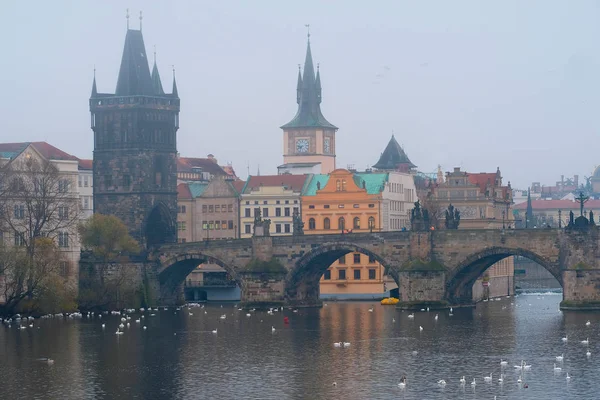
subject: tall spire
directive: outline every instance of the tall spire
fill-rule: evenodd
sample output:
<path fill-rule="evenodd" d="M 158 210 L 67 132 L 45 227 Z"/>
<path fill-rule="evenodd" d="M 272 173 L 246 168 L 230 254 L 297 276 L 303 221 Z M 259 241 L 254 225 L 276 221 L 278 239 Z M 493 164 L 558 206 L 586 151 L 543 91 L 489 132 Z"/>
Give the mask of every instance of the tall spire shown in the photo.
<path fill-rule="evenodd" d="M 141 31 L 137 30 L 128 29 L 126 36 L 115 94 L 118 96 L 141 95 L 153 95 L 154 93 L 150 71 L 143 38 Z"/>
<path fill-rule="evenodd" d="M 403 149 L 392 134 L 392 136 L 389 142 L 377 163 L 372 167 L 381 170 L 397 170 L 401 172 L 409 172 L 416 167 L 410 160 Z"/>
<path fill-rule="evenodd" d="M 325 128 L 336 129 L 338 128 L 326 120 L 322 113 L 320 108 L 321 98 L 321 90 L 320 73 L 315 74 L 311 49 L 310 36 L 310 31 L 308 31 L 307 46 L 303 73 L 298 75 L 297 94 L 297 100 L 299 107 L 296 115 L 293 120 L 281 127 L 282 129 L 293 128 L 311 128 L 318 127 Z"/>
<path fill-rule="evenodd" d="M 95 73 L 96 75 L 96 70 L 94 66 L 93 79 L 93 81 L 91 97 L 95 97 L 97 94 L 96 78 Z"/>
<path fill-rule="evenodd" d="M 175 69 L 173 65 L 173 82 L 172 95 L 176 97 L 178 97 L 178 93 L 176 81 L 175 74 Z"/>
<path fill-rule="evenodd" d="M 532 202 L 530 192 L 530 188 L 528 188 L 527 202 L 526 217 L 528 221 L 532 221 L 533 223 L 534 219 L 533 213 Z"/>
<path fill-rule="evenodd" d="M 152 71 L 151 76 L 154 92 L 157 95 L 165 95 L 162 85 L 160 76 L 158 70 L 156 60 L 156 46 L 154 46 L 154 63 Z"/>

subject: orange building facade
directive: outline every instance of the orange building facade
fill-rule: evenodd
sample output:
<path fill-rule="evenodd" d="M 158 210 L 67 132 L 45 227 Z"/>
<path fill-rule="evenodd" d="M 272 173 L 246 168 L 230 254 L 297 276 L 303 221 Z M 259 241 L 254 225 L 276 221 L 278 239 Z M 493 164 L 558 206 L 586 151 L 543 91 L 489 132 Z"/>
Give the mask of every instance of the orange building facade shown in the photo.
<path fill-rule="evenodd" d="M 328 174 L 314 174 L 304 189 L 302 200 L 302 216 L 305 234 L 348 234 L 381 230 L 382 222 L 382 207 L 383 193 L 388 177 L 387 173 L 354 173 L 344 169 L 338 169 Z M 320 281 L 321 296 L 337 295 L 341 298 L 356 298 L 383 297 L 386 287 L 384 276 L 384 267 L 374 259 L 364 254 L 350 252 L 332 264 L 325 272 Z"/>

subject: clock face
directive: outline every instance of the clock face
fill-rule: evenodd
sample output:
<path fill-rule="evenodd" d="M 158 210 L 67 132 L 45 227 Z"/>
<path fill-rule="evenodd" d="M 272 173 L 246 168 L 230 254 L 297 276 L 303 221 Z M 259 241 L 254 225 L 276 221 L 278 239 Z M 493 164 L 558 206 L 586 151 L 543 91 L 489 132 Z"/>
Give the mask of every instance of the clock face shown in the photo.
<path fill-rule="evenodd" d="M 296 142 L 296 151 L 299 153 L 304 153 L 308 152 L 309 148 L 309 140 L 307 139 L 298 139 Z"/>
<path fill-rule="evenodd" d="M 325 138 L 324 141 L 324 152 L 328 154 L 331 153 L 331 149 L 330 138 Z"/>

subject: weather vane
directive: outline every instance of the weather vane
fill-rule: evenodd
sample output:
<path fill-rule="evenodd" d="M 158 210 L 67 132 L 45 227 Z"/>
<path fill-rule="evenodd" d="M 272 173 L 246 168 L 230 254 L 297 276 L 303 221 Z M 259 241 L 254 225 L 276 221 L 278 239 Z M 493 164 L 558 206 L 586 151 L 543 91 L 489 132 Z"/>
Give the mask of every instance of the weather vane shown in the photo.
<path fill-rule="evenodd" d="M 305 24 L 305 26 L 307 29 L 307 36 L 310 40 L 310 24 Z"/>
<path fill-rule="evenodd" d="M 142 31 L 142 20 L 143 18 L 142 11 L 140 11 L 139 19 L 140 21 L 140 31 Z"/>
<path fill-rule="evenodd" d="M 129 28 L 129 10 L 127 7 L 126 12 L 127 28 L 128 30 Z"/>

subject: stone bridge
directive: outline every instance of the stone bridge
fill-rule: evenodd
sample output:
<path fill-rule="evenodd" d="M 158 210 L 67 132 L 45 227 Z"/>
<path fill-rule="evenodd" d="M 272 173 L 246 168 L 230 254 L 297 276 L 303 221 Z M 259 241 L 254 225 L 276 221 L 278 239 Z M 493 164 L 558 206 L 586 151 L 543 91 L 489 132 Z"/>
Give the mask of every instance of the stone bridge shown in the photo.
<path fill-rule="evenodd" d="M 146 265 L 154 279 L 159 302 L 165 304 L 180 302 L 182 298 L 182 285 L 185 278 L 198 264 L 206 262 L 215 263 L 224 268 L 241 286 L 242 303 L 248 306 L 286 305 L 297 306 L 319 306 L 319 279 L 328 267 L 344 254 L 356 251 L 373 257 L 385 267 L 387 273 L 395 279 L 400 289 L 402 307 L 420 307 L 427 304 L 433 307 L 467 304 L 472 303 L 472 286 L 476 279 L 491 265 L 508 256 L 519 255 L 530 259 L 546 268 L 563 286 L 563 309 L 592 308 L 600 305 L 600 269 L 597 230 L 575 231 L 536 229 L 517 230 L 444 230 L 424 232 L 391 232 L 336 235 L 310 235 L 279 237 L 266 236 L 226 241 L 210 241 L 163 245 L 149 255 Z"/>

